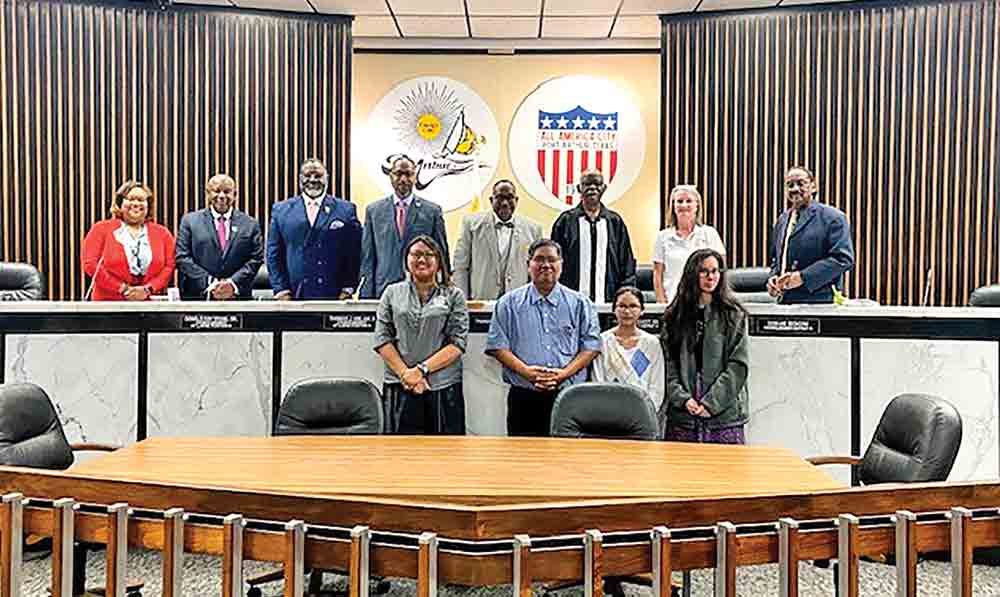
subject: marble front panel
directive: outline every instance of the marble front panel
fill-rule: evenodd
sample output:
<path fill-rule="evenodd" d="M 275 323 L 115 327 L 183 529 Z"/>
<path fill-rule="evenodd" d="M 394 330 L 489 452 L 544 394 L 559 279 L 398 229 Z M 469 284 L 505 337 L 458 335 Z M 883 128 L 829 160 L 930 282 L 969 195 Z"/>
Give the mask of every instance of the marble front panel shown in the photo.
<path fill-rule="evenodd" d="M 371 332 L 284 332 L 282 336 L 282 360 L 281 393 L 283 397 L 290 386 L 296 382 L 307 378 L 328 376 L 361 378 L 372 381 L 381 393 L 383 374 L 382 360 L 372 347 L 373 336 Z"/>
<path fill-rule="evenodd" d="M 963 419 L 963 440 L 950 480 L 995 479 L 998 475 L 998 379 L 998 346 L 996 342 L 893 339 L 861 341 L 862 377 L 861 445 L 864 450 L 870 442 L 884 409 L 894 396 L 907 392 L 932 394 L 942 397 L 955 405 Z"/>
<path fill-rule="evenodd" d="M 487 334 L 469 334 L 466 352 L 463 364 L 463 384 L 466 406 L 466 426 L 468 434 L 502 436 L 506 435 L 506 418 L 507 412 L 506 399 L 509 386 L 501 381 L 502 368 L 497 360 L 484 354 L 484 350 L 487 338 Z"/>
<path fill-rule="evenodd" d="M 793 450 L 803 456 L 849 454 L 851 430 L 850 395 L 851 382 L 850 367 L 850 340 L 834 338 L 785 338 L 753 336 L 750 345 L 751 368 L 748 381 L 750 406 L 750 419 L 747 429 L 748 444 L 782 446 Z M 828 472 L 838 480 L 850 482 L 850 472 L 846 467 L 829 467 Z"/>
<path fill-rule="evenodd" d="M 272 379 L 272 333 L 231 333 L 149 333 L 148 436 L 261 436 L 269 434 L 271 425 Z"/>
<path fill-rule="evenodd" d="M 90 442 L 123 445 L 135 442 L 137 430 L 137 406 L 138 334 L 8 334 L 5 339 L 6 361 L 5 365 L 5 382 L 32 382 L 43 388 L 52 400 L 69 442 Z"/>

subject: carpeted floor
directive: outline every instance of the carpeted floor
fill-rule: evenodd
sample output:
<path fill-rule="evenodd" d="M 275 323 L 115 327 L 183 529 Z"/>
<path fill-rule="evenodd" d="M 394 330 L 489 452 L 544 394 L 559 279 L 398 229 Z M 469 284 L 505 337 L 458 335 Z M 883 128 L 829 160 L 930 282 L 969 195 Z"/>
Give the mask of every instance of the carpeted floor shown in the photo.
<path fill-rule="evenodd" d="M 212 597 L 221 595 L 221 565 L 218 557 L 186 555 L 184 566 L 184 595 L 192 597 Z M 141 580 L 145 582 L 144 597 L 160 596 L 160 553 L 154 551 L 130 550 L 127 567 L 128 580 Z M 773 565 L 740 568 L 738 572 L 738 594 L 742 597 L 777 596 L 777 567 Z M 884 565 L 861 563 L 861 596 L 891 597 L 895 590 L 895 569 Z M 944 597 L 950 594 L 950 570 L 947 562 L 922 562 L 918 571 L 919 596 Z M 42 597 L 49 594 L 51 559 L 45 558 L 24 563 L 24 597 Z M 832 572 L 803 562 L 800 566 L 800 594 L 804 596 L 833 596 Z M 974 593 L 977 597 L 1000 596 L 1000 567 L 976 566 L 974 572 Z M 482 587 L 475 588 L 446 586 L 441 591 L 442 597 L 505 597 L 510 595 L 510 586 Z M 712 571 L 693 572 L 693 596 L 710 597 L 712 593 Z M 88 580 L 91 585 L 100 585 L 103 577 L 103 552 L 91 553 L 88 562 Z M 388 597 L 403 597 L 415 594 L 414 581 L 394 580 Z M 274 570 L 275 564 L 248 561 L 245 566 L 245 577 Z M 647 588 L 626 584 L 627 597 L 649 597 L 652 592 Z M 344 577 L 326 574 L 327 588 L 347 588 Z M 264 596 L 281 596 L 281 582 L 264 586 Z M 583 591 L 578 588 L 560 591 L 556 597 L 578 597 Z"/>

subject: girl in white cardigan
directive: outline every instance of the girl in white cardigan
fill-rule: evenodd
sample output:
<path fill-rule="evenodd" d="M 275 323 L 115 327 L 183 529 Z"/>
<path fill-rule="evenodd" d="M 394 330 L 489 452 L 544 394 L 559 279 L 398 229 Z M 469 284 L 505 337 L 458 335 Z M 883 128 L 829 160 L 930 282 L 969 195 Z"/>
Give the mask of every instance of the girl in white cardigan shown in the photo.
<path fill-rule="evenodd" d="M 594 381 L 628 384 L 643 390 L 654 405 L 656 412 L 660 412 L 660 406 L 664 398 L 665 384 L 664 358 L 659 338 L 640 329 L 637 324 L 644 309 L 642 293 L 636 288 L 627 286 L 618 290 L 614 298 L 613 309 L 618 326 L 601 333 L 602 347 L 601 354 L 593 361 L 592 376 Z"/>

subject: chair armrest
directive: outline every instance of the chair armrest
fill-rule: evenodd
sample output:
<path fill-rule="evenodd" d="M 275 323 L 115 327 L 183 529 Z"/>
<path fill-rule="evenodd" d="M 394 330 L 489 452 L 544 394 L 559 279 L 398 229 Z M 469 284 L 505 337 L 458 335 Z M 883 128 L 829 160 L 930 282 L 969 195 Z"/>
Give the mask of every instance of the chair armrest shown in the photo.
<path fill-rule="evenodd" d="M 849 455 L 835 455 L 833 456 L 818 456 L 806 458 L 805 460 L 810 463 L 817 466 L 835 464 L 858 465 L 863 461 L 860 457 Z"/>
<path fill-rule="evenodd" d="M 69 445 L 72 451 L 91 451 L 112 452 L 120 449 L 120 446 L 115 446 L 106 444 L 86 443 L 78 443 Z"/>

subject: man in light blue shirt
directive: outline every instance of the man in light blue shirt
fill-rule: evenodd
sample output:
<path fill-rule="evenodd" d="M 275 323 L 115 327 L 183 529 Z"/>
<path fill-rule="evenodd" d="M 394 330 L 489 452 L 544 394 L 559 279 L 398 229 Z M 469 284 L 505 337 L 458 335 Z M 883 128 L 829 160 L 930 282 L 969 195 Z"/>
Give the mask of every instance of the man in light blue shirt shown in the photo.
<path fill-rule="evenodd" d="M 529 249 L 528 271 L 531 282 L 504 295 L 495 306 L 485 350 L 503 365 L 503 380 L 509 384 L 507 425 L 509 435 L 548 436 L 552 408 L 558 391 L 563 387 L 586 381 L 587 367 L 600 352 L 601 346 L 599 325 L 595 307 L 587 297 L 558 283 L 562 267 L 561 247 L 552 240 L 543 238 L 534 242 Z"/>

